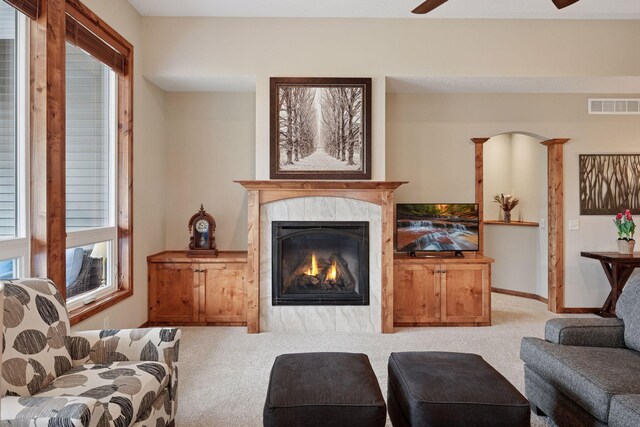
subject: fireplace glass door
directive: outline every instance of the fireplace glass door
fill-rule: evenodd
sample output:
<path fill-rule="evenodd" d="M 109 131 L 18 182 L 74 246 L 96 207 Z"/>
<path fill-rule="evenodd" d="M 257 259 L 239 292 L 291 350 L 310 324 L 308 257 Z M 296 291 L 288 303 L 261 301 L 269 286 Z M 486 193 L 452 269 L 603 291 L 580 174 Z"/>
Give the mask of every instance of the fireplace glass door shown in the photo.
<path fill-rule="evenodd" d="M 277 221 L 272 223 L 273 237 L 272 266 L 273 282 L 272 305 L 369 305 L 369 222 L 285 222 Z"/>

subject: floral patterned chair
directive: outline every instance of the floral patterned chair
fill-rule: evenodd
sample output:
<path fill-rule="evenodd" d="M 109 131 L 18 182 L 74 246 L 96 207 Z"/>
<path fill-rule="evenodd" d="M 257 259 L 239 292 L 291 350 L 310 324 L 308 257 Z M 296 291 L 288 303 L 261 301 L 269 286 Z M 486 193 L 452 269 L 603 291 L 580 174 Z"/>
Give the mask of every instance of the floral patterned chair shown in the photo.
<path fill-rule="evenodd" d="M 65 427 L 88 426 L 117 426 L 156 427 L 174 425 L 177 400 L 180 329 L 154 329 L 109 330 L 70 333 L 68 314 L 61 296 L 52 282 L 45 279 L 4 280 L 4 324 L 2 362 L 2 382 L 0 406 L 2 425 Z"/>

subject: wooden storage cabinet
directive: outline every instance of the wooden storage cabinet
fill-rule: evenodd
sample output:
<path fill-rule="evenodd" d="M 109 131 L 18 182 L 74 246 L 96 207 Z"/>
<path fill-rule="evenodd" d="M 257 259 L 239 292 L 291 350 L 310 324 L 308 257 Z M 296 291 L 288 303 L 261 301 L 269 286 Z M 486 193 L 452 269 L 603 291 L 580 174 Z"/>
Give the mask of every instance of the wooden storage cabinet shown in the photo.
<path fill-rule="evenodd" d="M 413 258 L 403 254 L 396 254 L 394 261 L 394 324 L 398 326 L 432 326 L 449 325 L 472 326 L 487 326 L 491 324 L 491 265 L 493 259 L 479 255 L 467 255 L 463 258 Z"/>
<path fill-rule="evenodd" d="M 186 251 L 167 251 L 148 257 L 149 286 L 148 301 L 148 316 L 150 325 L 168 324 L 185 325 L 246 325 L 245 279 L 246 275 L 246 252 L 220 252 L 218 257 L 186 257 Z"/>

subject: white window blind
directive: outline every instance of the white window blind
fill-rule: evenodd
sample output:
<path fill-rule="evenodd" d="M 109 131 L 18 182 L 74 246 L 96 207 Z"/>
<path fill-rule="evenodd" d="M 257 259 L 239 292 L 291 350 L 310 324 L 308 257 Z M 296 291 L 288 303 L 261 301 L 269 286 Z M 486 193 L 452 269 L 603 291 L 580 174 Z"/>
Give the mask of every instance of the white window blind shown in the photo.
<path fill-rule="evenodd" d="M 106 227 L 110 226 L 110 208 L 112 195 L 110 183 L 112 126 L 113 120 L 110 104 L 111 84 L 110 69 L 79 48 L 67 43 L 66 49 L 66 222 L 67 231 Z"/>
<path fill-rule="evenodd" d="M 10 6 L 0 1 L 0 238 L 16 237 L 17 231 L 17 200 L 16 196 L 17 180 L 16 96 L 16 26 L 17 12 Z"/>

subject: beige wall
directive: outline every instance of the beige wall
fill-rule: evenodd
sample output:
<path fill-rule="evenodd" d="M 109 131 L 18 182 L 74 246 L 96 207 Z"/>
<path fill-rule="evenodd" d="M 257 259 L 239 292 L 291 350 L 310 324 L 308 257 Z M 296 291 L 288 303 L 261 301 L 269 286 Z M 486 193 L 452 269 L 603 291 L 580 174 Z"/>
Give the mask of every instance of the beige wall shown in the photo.
<path fill-rule="evenodd" d="M 402 94 L 389 93 L 387 97 L 387 131 L 386 135 L 387 179 L 404 179 L 412 182 L 398 191 L 397 201 L 416 201 L 449 200 L 454 202 L 474 200 L 474 148 L 469 139 L 473 137 L 488 137 L 506 132 L 521 131 L 549 137 L 569 137 L 573 140 L 565 146 L 565 267 L 566 305 L 570 307 L 596 307 L 601 305 L 607 296 L 609 287 L 599 264 L 580 257 L 580 250 L 616 250 L 616 236 L 610 217 L 579 215 L 578 154 L 605 152 L 614 153 L 637 152 L 640 132 L 640 116 L 609 116 L 587 115 L 586 103 L 589 95 L 527 94 Z M 567 222 L 571 219 L 579 219 L 581 223 L 580 231 L 568 231 Z"/>
<path fill-rule="evenodd" d="M 186 249 L 190 240 L 187 225 L 189 219 L 203 203 L 207 211 L 213 215 L 217 223 L 216 242 L 220 250 L 246 250 L 247 240 L 247 204 L 246 191 L 232 180 L 252 179 L 254 175 L 255 154 L 255 95 L 251 93 L 167 93 L 167 123 L 168 153 L 166 199 L 166 247 L 173 249 Z"/>
<path fill-rule="evenodd" d="M 144 51 L 142 40 L 142 19 L 126 0 L 83 0 L 86 5 L 134 45 L 134 62 L 136 66 L 134 80 L 134 161 L 133 165 L 134 197 L 133 215 L 134 233 L 134 295 L 122 302 L 75 326 L 76 330 L 101 329 L 104 324 L 104 319 L 108 316 L 111 328 L 129 328 L 139 326 L 147 321 L 147 276 L 146 257 L 155 252 L 163 250 L 165 246 L 165 209 L 166 191 L 165 165 L 166 161 L 165 130 L 163 126 L 165 122 L 166 93 L 144 78 L 141 64 Z"/>
<path fill-rule="evenodd" d="M 256 154 L 255 175 L 258 180 L 269 177 L 269 76 L 369 76 L 373 78 L 373 179 L 385 179 L 385 77 L 393 76 L 623 76 L 640 74 L 640 55 L 636 54 L 635 40 L 640 40 L 640 26 L 631 21 L 457 20 L 380 19 L 288 19 L 242 18 L 145 18 L 145 73 L 153 81 L 201 82 L 208 79 L 227 79 L 231 76 L 256 76 Z"/>

